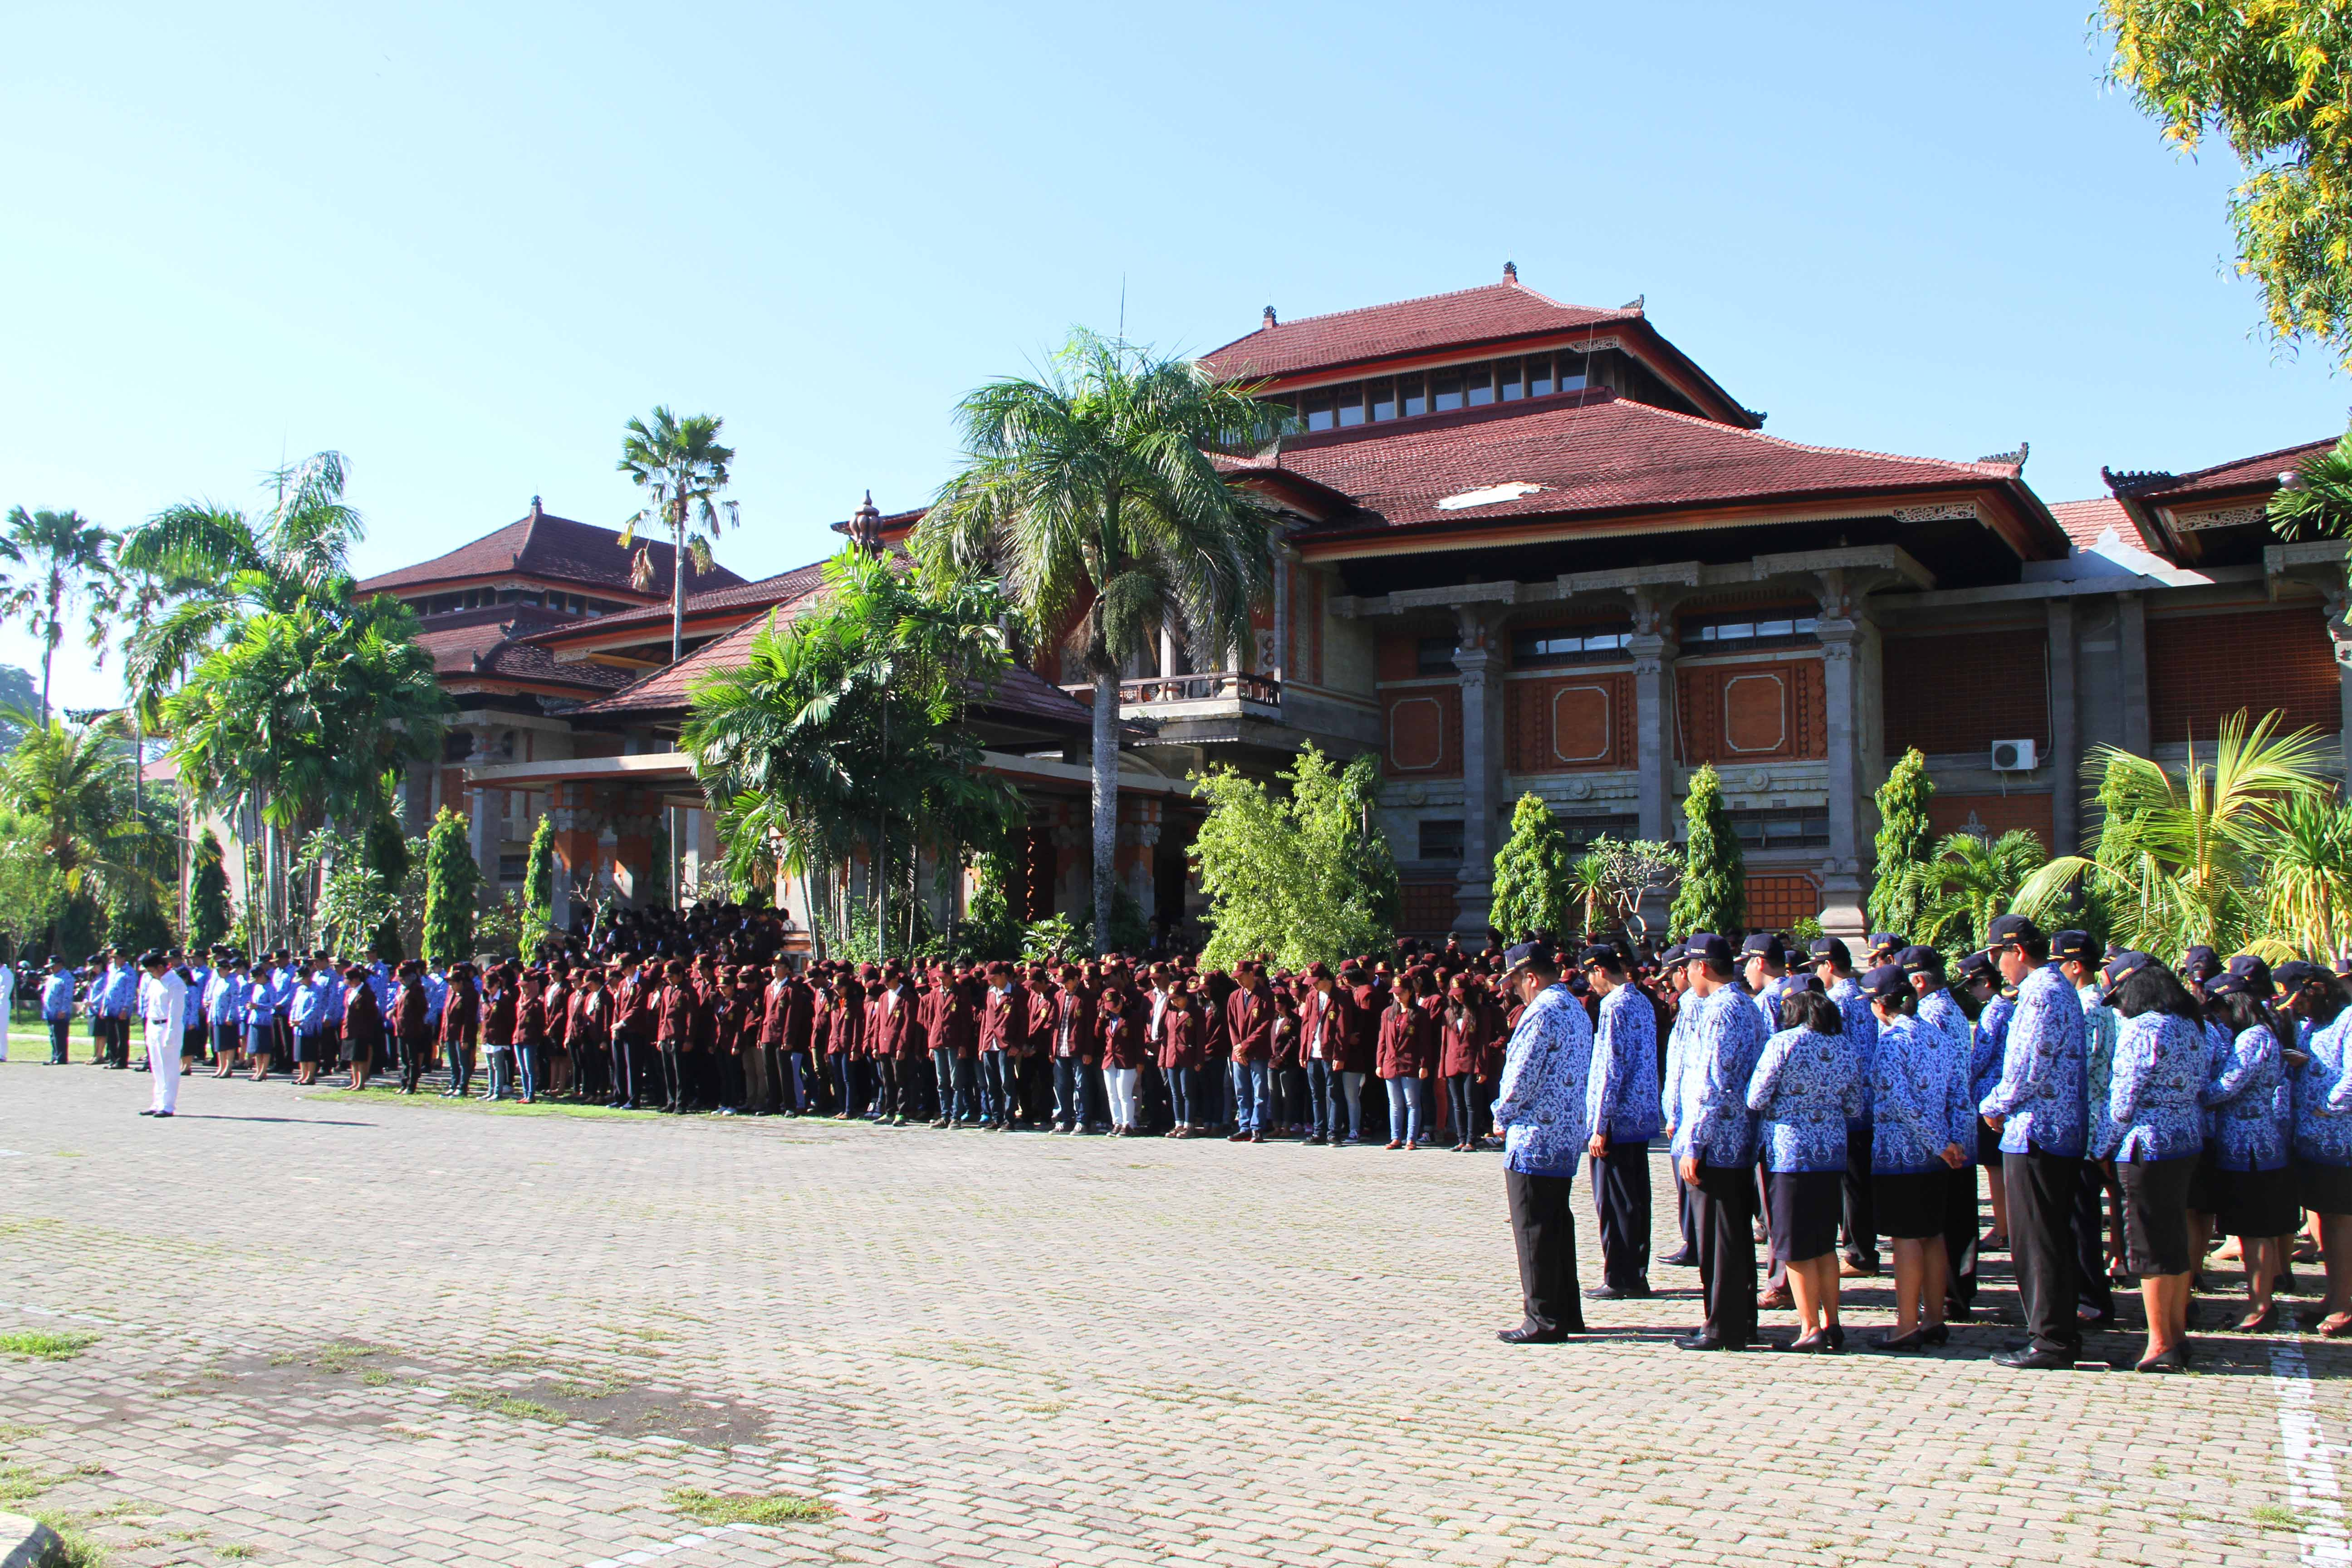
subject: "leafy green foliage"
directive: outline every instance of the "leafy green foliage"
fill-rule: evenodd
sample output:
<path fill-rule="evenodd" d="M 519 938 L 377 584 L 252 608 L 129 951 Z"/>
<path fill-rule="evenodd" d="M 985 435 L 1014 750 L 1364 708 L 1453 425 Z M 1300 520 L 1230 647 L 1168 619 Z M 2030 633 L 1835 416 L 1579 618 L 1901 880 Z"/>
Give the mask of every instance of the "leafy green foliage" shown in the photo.
<path fill-rule="evenodd" d="M 552 930 L 555 862 L 553 844 L 554 829 L 551 815 L 540 815 L 527 852 L 525 875 L 521 902 L 534 934 Z"/>
<path fill-rule="evenodd" d="M 1526 793 L 1515 805 L 1509 836 L 1494 860 L 1493 899 L 1488 921 L 1507 943 L 1517 943 L 1540 933 L 1559 937 L 1572 928 L 1578 894 L 1575 858 L 1564 830 L 1541 797 Z"/>
<path fill-rule="evenodd" d="M 308 911 L 310 944 L 346 952 L 361 942 L 372 942 L 394 916 L 398 891 L 370 862 L 362 843 L 321 828 L 304 841 L 296 861 L 297 868 L 317 889 Z"/>
<path fill-rule="evenodd" d="M 188 937 L 191 947 L 207 949 L 222 942 L 230 932 L 235 922 L 222 844 L 216 834 L 207 827 L 198 838 L 193 857 Z"/>
<path fill-rule="evenodd" d="M 1678 935 L 1697 931 L 1725 933 L 1744 928 L 1746 921 L 1744 856 L 1723 798 L 1720 778 L 1710 763 L 1694 773 L 1685 807 L 1687 834 L 1683 880 L 1668 918 L 1672 932 Z"/>
<path fill-rule="evenodd" d="M 1937 948 L 1948 957 L 1986 945 L 1992 920 L 2013 907 L 2020 889 L 2048 861 L 2047 850 L 2039 837 L 2029 830 L 2014 829 L 1991 841 L 1972 833 L 1945 835 L 1930 858 L 1912 863 L 1897 873 L 1902 884 L 1895 894 L 1912 916 L 1905 927 L 1885 927 L 1909 936 L 1914 942 Z"/>
<path fill-rule="evenodd" d="M 2221 5 L 2204 0 L 2102 0 L 2095 15 L 2116 37 L 2112 77 L 2127 87 L 2142 110 L 2163 122 L 2165 138 L 2183 153 L 2195 153 L 2209 132 L 2222 138 L 2245 172 L 2229 204 L 2239 253 L 2238 270 L 2261 283 L 2269 331 L 2280 342 L 2305 336 L 2331 345 L 2352 368 L 2352 12 L 2336 0 L 2254 0 Z"/>
<path fill-rule="evenodd" d="M 1922 752 L 1914 746 L 1900 758 L 1874 795 L 1881 822 L 1874 841 L 1874 882 L 1865 906 L 1872 931 L 1911 934 L 1919 919 L 1919 902 L 1911 871 L 1929 859 L 1932 837 L 1927 805 L 1936 789 Z"/>
<path fill-rule="evenodd" d="M 148 801 L 146 818 L 139 816 L 130 752 L 119 717 L 110 715 L 82 727 L 58 720 L 31 729 L 0 764 L 0 805 L 17 816 L 17 831 L 35 835 L 47 868 L 24 868 L 17 880 L 19 892 L 40 901 L 22 907 L 27 931 L 43 931 L 51 951 L 65 951 L 78 961 L 116 918 L 159 908 L 165 894 L 152 868 L 163 858 L 153 851 L 163 815 L 160 802 Z"/>
<path fill-rule="evenodd" d="M 1387 946 L 1393 938 L 1394 862 L 1369 816 L 1379 779 L 1377 758 L 1364 754 L 1338 769 L 1310 742 L 1280 778 L 1291 786 L 1287 799 L 1276 796 L 1263 784 L 1223 766 L 1192 776 L 1196 798 L 1209 808 L 1192 851 L 1211 907 L 1205 963 L 1225 967 L 1240 957 L 1272 954 L 1276 962 L 1293 967 L 1318 960 L 1328 962 Z"/>
<path fill-rule="evenodd" d="M 89 611 L 89 641 L 94 649 L 101 645 L 113 578 L 110 552 L 118 536 L 73 511 L 28 510 L 21 506 L 11 508 L 0 534 L 0 563 L 9 569 L 0 584 L 0 620 L 20 623 L 40 639 L 43 648 L 37 720 L 43 727 L 50 721 L 50 680 L 55 653 L 62 642 L 68 616 L 79 606 Z"/>
<path fill-rule="evenodd" d="M 729 467 L 736 454 L 718 440 L 724 421 L 706 414 L 677 417 L 667 406 L 656 406 L 649 421 L 632 418 L 628 422 L 618 468 L 646 493 L 646 504 L 627 521 L 619 537 L 625 549 L 633 543 L 637 526 L 649 522 L 670 530 L 674 544 L 672 595 L 673 631 L 671 659 L 679 658 L 684 586 L 688 571 L 707 572 L 712 564 L 713 542 L 722 527 L 740 522 L 739 503 L 718 499 L 731 481 Z M 654 587 L 654 572 L 649 552 L 640 547 L 632 563 L 632 582 L 642 591 Z"/>
<path fill-rule="evenodd" d="M 427 963 L 445 964 L 473 957 L 478 891 L 482 878 L 469 848 L 467 818 L 446 806 L 436 814 L 427 836 L 425 859 L 426 887 L 421 952 Z"/>

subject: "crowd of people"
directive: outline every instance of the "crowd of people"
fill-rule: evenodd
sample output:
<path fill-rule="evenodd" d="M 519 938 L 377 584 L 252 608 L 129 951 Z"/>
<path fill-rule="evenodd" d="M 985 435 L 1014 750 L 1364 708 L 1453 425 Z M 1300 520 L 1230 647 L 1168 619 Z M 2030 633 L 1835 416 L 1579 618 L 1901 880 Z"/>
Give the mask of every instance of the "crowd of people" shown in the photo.
<path fill-rule="evenodd" d="M 1860 963 L 1843 941 L 1696 935 L 1664 952 L 1601 943 L 1570 956 L 1541 941 L 1504 952 L 1412 944 L 1334 964 L 1204 966 L 1193 958 L 860 963 L 792 954 L 772 913 L 638 917 L 549 943 L 536 963 L 342 963 L 325 953 L 104 953 L 79 973 L 53 962 L 36 987 L 55 1063 L 68 1060 L 72 1020 L 85 1018 L 97 1066 L 131 1068 L 132 1020 L 144 1023 L 153 1116 L 172 1116 L 184 1071 L 315 1081 L 331 1069 L 354 1089 L 395 1074 L 399 1091 L 742 1116 L 821 1117 L 932 1128 L 1473 1152 L 1501 1144 L 1527 1309 L 1514 1343 L 1560 1339 L 1582 1330 L 1569 1179 L 1590 1172 L 1607 1298 L 1650 1294 L 1652 1145 L 1672 1150 L 1682 1245 L 1659 1263 L 1699 1268 L 1707 1310 L 1689 1349 L 1755 1345 L 1759 1309 L 1793 1309 L 1799 1351 L 1841 1350 L 1840 1281 L 1893 1268 L 1897 1322 L 1879 1342 L 1896 1352 L 1941 1343 L 1972 1314 L 1981 1253 L 2010 1250 L 2030 1334 L 2016 1365 L 2071 1365 L 2088 1329 L 2116 1322 L 2114 1285 L 2137 1279 L 2147 1308 L 2148 1371 L 2186 1365 L 2189 1296 L 2217 1237 L 2242 1260 L 2250 1299 L 2238 1328 L 2270 1330 L 2298 1258 L 2324 1257 L 2329 1279 L 2317 1331 L 2352 1335 L 2352 1076 L 2344 1058 L 2345 975 L 2192 949 L 2176 967 L 2007 915 L 1948 980 L 1941 954 L 1890 933 L 1872 937 Z M 1979 1170 L 1993 1224 L 1980 1231 Z M 1755 1247 L 1770 1247 L 1760 1289 Z"/>

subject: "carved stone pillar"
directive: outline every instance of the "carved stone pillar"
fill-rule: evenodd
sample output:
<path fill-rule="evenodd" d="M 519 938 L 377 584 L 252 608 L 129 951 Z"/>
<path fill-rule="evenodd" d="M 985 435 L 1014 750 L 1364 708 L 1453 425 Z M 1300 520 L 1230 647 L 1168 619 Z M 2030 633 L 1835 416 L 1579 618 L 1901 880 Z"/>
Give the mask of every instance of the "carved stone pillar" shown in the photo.
<path fill-rule="evenodd" d="M 1454 661 L 1462 677 L 1462 771 L 1464 792 L 1464 856 L 1457 885 L 1458 908 L 1454 931 L 1482 943 L 1489 928 L 1502 766 L 1504 673 L 1507 664 L 1498 652 L 1502 615 L 1486 605 L 1457 608 L 1458 641 Z"/>
<path fill-rule="evenodd" d="M 1816 624 L 1822 654 L 1830 845 L 1821 868 L 1822 897 L 1822 923 L 1825 934 L 1855 939 L 1866 931 L 1860 824 L 1863 820 L 1861 754 L 1861 682 L 1856 661 L 1868 647 L 1860 598 L 1840 569 L 1822 573 L 1821 612 Z"/>
<path fill-rule="evenodd" d="M 2071 599 L 2052 599 L 2046 607 L 2050 681 L 2050 725 L 2053 839 L 2050 849 L 2053 856 L 2076 854 L 2079 841 L 2079 735 L 2074 612 Z"/>
<path fill-rule="evenodd" d="M 1675 663 L 1679 652 L 1670 612 L 1676 596 L 1647 585 L 1631 589 L 1633 632 L 1628 647 L 1633 660 L 1635 703 L 1639 834 L 1644 839 L 1671 841 L 1675 837 Z"/>
<path fill-rule="evenodd" d="M 2148 755 L 2152 742 L 2144 599 L 2136 592 L 2117 595 L 2123 745 L 2125 750 L 2139 756 Z"/>

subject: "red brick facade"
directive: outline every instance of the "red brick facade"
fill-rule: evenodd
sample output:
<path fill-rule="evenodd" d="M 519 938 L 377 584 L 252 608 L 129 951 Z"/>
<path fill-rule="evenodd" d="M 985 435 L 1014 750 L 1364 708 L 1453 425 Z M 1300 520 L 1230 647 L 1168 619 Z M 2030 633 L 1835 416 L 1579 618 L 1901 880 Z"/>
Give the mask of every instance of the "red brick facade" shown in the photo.
<path fill-rule="evenodd" d="M 1386 742 L 1386 770 L 1391 777 L 1460 777 L 1462 770 L 1462 694 L 1459 685 L 1432 686 L 1387 690 L 1381 696 Z"/>
<path fill-rule="evenodd" d="M 2161 747 L 2193 741 L 2201 750 L 2211 746 L 2221 720 L 2242 710 L 2254 718 L 2275 708 L 2282 710 L 2284 729 L 2309 728 L 2330 735 L 2342 730 L 2339 678 L 2320 608 L 2305 605 L 2186 616 L 2150 615 L 2146 630 L 2151 744 Z"/>
<path fill-rule="evenodd" d="M 1801 875 L 1751 875 L 1746 879 L 1747 921 L 1749 930 L 1783 931 L 1801 920 L 1816 918 L 1822 910 L 1819 886 L 1808 876 Z"/>
<path fill-rule="evenodd" d="M 1537 773 L 1630 769 L 1636 765 L 1635 696 L 1630 672 L 1601 672 L 1509 681 L 1505 691 L 1505 766 L 1512 772 Z"/>
<path fill-rule="evenodd" d="M 1825 704 L 1819 658 L 1782 661 L 1679 667 L 1682 759 L 1689 764 L 1823 757 L 1826 751 Z"/>
<path fill-rule="evenodd" d="M 2010 664 L 1995 678 L 1983 658 L 1986 634 L 1886 638 L 1884 644 L 1885 748 L 1891 760 L 1913 746 L 1928 754 L 1986 752 L 1997 740 L 2031 739 L 2046 750 L 2049 743 L 2045 636 L 2037 628 L 2030 644 L 2019 644 L 2030 657 L 2009 655 Z"/>
<path fill-rule="evenodd" d="M 1441 881 L 1405 882 L 1401 885 L 1399 933 L 1413 935 L 1440 935 L 1451 930 L 1459 910 L 1456 884 L 1451 878 Z"/>

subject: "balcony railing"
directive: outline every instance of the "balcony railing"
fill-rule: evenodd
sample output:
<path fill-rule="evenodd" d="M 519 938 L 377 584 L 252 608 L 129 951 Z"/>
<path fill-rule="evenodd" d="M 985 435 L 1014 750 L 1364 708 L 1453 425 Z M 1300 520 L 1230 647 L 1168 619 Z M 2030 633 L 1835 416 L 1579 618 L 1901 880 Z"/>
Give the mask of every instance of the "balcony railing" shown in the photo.
<path fill-rule="evenodd" d="M 1278 714 L 1281 703 L 1280 682 L 1273 678 L 1244 672 L 1210 672 L 1126 679 L 1119 682 L 1118 700 L 1121 711 L 1163 710 L 1172 705 L 1203 704 L 1229 710 L 1255 709 Z M 1081 700 L 1091 700 L 1093 689 L 1090 683 L 1069 686 L 1065 689 Z"/>

